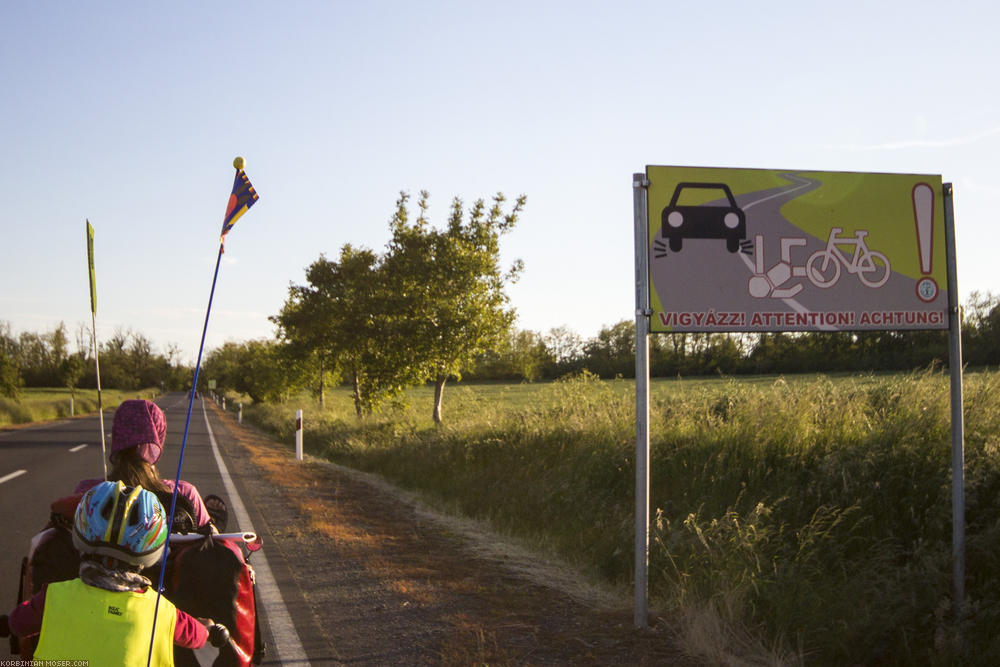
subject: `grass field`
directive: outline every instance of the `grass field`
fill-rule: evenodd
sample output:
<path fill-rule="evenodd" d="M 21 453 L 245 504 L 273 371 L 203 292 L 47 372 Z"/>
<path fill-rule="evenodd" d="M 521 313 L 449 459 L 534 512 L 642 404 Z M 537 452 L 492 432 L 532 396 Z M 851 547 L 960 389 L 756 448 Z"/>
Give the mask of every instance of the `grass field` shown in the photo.
<path fill-rule="evenodd" d="M 98 406 L 97 390 L 76 390 L 75 395 L 69 389 L 39 389 L 33 388 L 21 390 L 18 400 L 0 397 L 0 427 L 43 421 L 66 418 L 71 416 L 71 398 L 73 398 L 73 412 L 76 416 L 97 412 Z M 139 396 L 148 398 L 156 394 L 153 390 L 148 389 L 137 392 L 121 392 L 112 389 L 102 391 L 101 403 L 105 409 L 116 407 L 121 401 Z"/>
<path fill-rule="evenodd" d="M 967 373 L 965 380 L 967 547 L 967 615 L 957 624 L 952 617 L 950 401 L 948 375 L 930 371 L 915 374 L 832 378 L 820 376 L 656 381 L 651 388 L 651 477 L 654 518 L 650 584 L 656 606 L 677 614 L 693 650 L 713 662 L 722 650 L 810 664 L 997 664 L 1000 660 L 1000 521 L 996 520 L 1000 478 L 1000 373 Z M 378 473 L 453 510 L 480 518 L 558 555 L 599 579 L 628 588 L 633 575 L 634 384 L 583 377 L 568 381 L 530 385 L 460 385 L 447 390 L 444 427 L 431 425 L 431 389 L 421 387 L 384 415 L 362 421 L 354 419 L 348 392 L 332 392 L 326 411 L 307 403 L 248 407 L 244 414 L 291 444 L 294 409 L 305 409 L 306 451 L 361 469 Z"/>

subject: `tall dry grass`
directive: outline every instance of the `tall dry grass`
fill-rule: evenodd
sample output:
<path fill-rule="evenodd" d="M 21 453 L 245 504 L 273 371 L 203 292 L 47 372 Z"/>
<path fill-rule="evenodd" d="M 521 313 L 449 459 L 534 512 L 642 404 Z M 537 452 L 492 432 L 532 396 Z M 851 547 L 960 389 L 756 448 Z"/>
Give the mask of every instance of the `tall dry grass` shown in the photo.
<path fill-rule="evenodd" d="M 1000 642 L 993 631 L 1000 619 L 1000 523 L 996 513 L 1000 476 L 1000 372 L 966 374 L 965 387 L 968 614 L 959 624 L 951 619 L 951 550 L 950 407 L 947 375 L 930 371 L 898 376 L 775 378 L 765 382 L 672 380 L 655 383 L 651 411 L 651 488 L 654 513 L 650 582 L 655 602 L 688 618 L 691 643 L 705 659 L 716 659 L 700 634 L 765 647 L 777 661 L 819 664 L 993 664 L 1000 662 Z M 545 385 L 460 386 L 449 391 L 445 427 L 435 428 L 422 416 L 401 404 L 385 415 L 360 422 L 352 416 L 347 396 L 335 396 L 326 412 L 307 410 L 306 450 L 420 491 L 453 510 L 492 522 L 495 527 L 535 542 L 602 580 L 628 585 L 633 567 L 634 384 L 585 376 Z M 249 407 L 246 416 L 291 442 L 291 405 Z M 419 391 L 411 400 L 424 408 L 426 396 Z M 713 623 L 729 630 L 705 633 Z"/>

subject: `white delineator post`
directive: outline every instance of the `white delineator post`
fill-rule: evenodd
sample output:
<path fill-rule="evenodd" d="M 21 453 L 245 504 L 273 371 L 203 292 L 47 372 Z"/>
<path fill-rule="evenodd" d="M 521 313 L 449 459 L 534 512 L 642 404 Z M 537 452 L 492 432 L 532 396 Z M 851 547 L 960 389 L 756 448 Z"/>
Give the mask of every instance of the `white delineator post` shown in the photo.
<path fill-rule="evenodd" d="M 238 423 L 242 425 L 242 411 L 243 407 L 241 402 L 239 403 L 238 404 Z"/>
<path fill-rule="evenodd" d="M 303 414 L 302 410 L 297 410 L 296 415 L 296 429 L 295 436 L 296 458 L 299 462 L 303 460 L 303 437 L 302 424 Z"/>

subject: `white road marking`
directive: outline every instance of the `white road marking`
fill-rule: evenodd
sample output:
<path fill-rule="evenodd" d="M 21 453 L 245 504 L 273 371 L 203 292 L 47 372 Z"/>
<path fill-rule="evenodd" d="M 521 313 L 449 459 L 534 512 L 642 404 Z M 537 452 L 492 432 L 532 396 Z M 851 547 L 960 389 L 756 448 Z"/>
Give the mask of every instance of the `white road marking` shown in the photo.
<path fill-rule="evenodd" d="M 27 470 L 18 470 L 14 472 L 4 476 L 0 478 L 0 484 L 4 483 L 15 478 L 27 473 Z"/>
<path fill-rule="evenodd" d="M 800 185 L 771 195 L 752 202 L 741 207 L 745 212 L 745 210 L 765 201 L 792 193 L 809 186 L 813 183 L 810 180 Z M 783 176 L 791 180 L 795 180 L 799 178 L 792 175 Z"/>
<path fill-rule="evenodd" d="M 265 607 L 268 620 L 274 639 L 277 657 L 281 664 L 295 663 L 301 665 L 311 665 L 266 559 L 265 550 L 254 553 L 253 562 L 261 604 Z M 253 531 L 249 515 L 244 506 L 220 453 L 210 425 L 204 402 L 201 404 L 214 456 L 238 525 L 242 531 Z"/>
<path fill-rule="evenodd" d="M 77 446 L 70 449 L 69 451 L 74 453 L 83 449 L 87 447 L 89 445 L 85 444 L 81 444 Z"/>
<path fill-rule="evenodd" d="M 803 184 L 752 202 L 742 207 L 744 211 L 749 208 L 755 205 L 774 198 L 792 193 L 811 185 L 813 181 L 806 181 Z M 783 298 L 782 301 L 796 312 L 804 314 L 809 313 L 809 309 L 801 304 L 793 298 Z M 744 254 L 740 253 L 742 259 L 752 274 L 756 276 L 756 268 L 752 260 Z M 838 329 L 831 325 L 821 324 L 817 327 L 824 331 L 834 331 Z M 798 177 L 792 174 L 782 175 L 790 180 L 799 180 L 803 177 Z"/>

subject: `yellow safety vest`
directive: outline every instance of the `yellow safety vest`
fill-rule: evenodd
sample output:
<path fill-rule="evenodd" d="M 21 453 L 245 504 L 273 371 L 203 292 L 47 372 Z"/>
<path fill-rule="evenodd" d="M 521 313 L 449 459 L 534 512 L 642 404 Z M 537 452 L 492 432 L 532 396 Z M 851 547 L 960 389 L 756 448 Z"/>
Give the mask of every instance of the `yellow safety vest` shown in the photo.
<path fill-rule="evenodd" d="M 89 585 L 78 579 L 49 584 L 47 589 L 40 638 L 34 656 L 36 660 L 88 660 L 91 666 L 146 666 L 148 657 L 157 597 L 155 590 L 149 589 L 142 593 L 109 591 Z M 156 626 L 151 665 L 173 667 L 173 640 L 176 621 L 176 609 L 170 601 L 161 596 Z"/>

